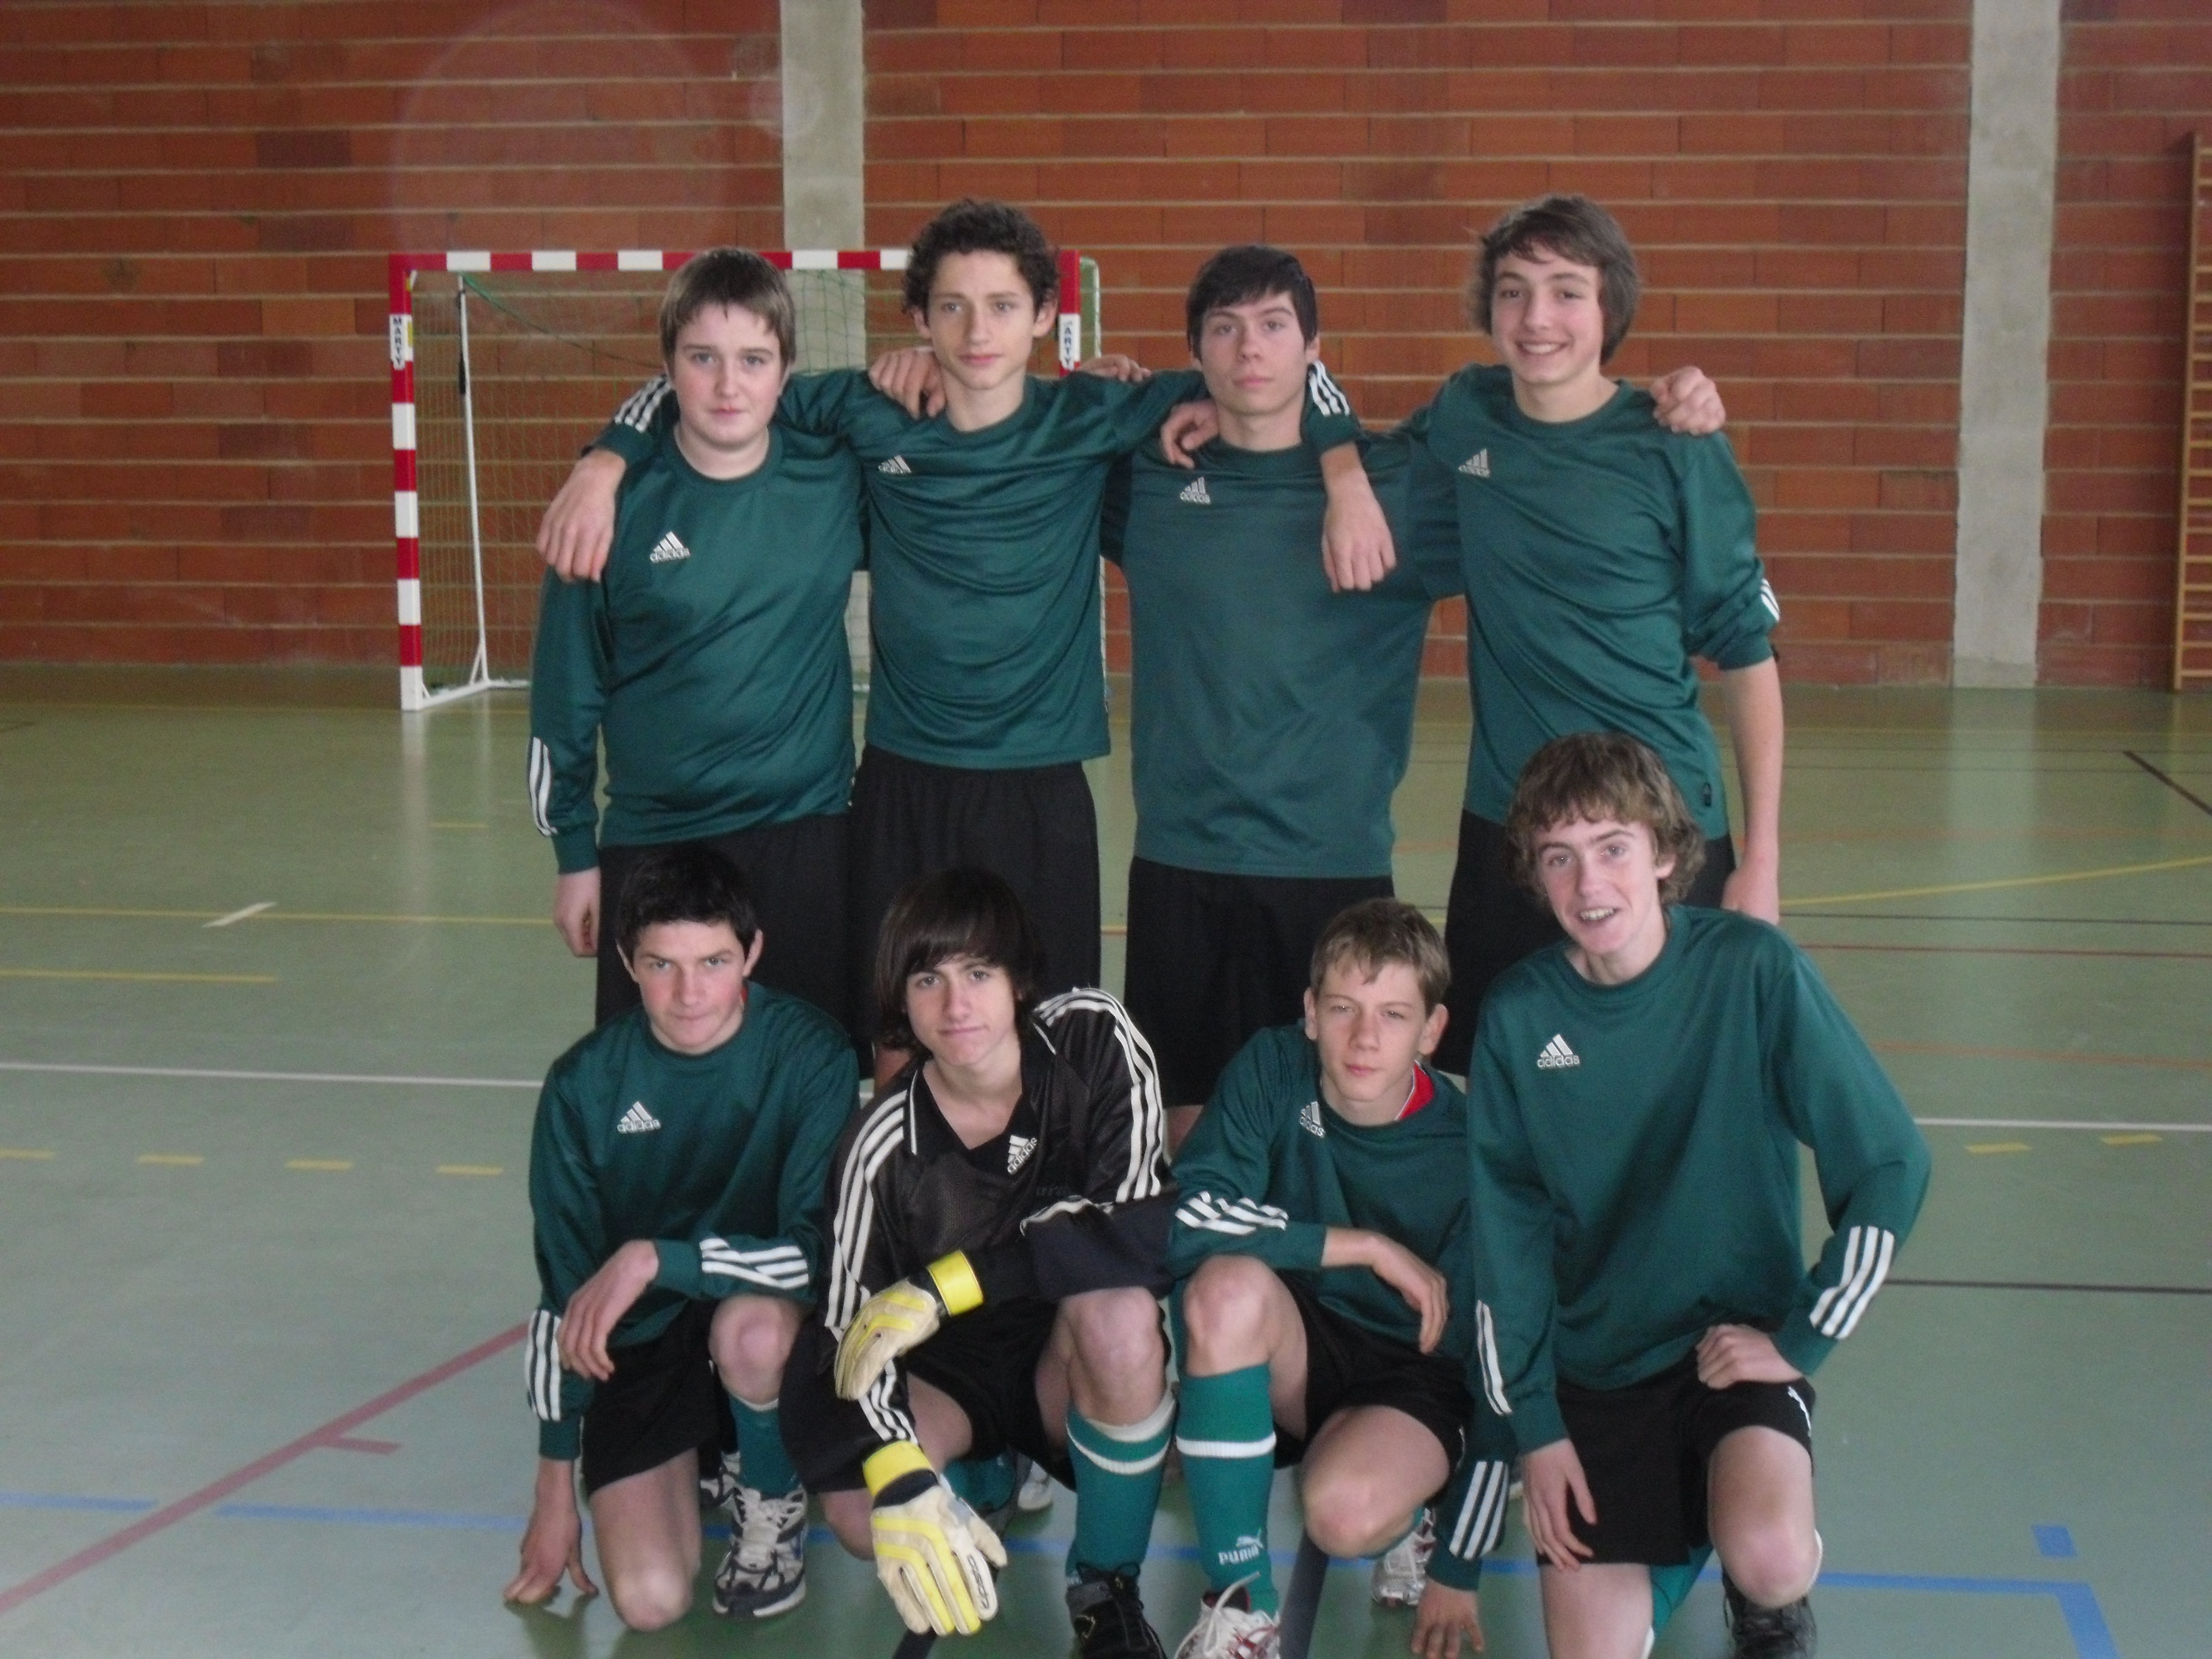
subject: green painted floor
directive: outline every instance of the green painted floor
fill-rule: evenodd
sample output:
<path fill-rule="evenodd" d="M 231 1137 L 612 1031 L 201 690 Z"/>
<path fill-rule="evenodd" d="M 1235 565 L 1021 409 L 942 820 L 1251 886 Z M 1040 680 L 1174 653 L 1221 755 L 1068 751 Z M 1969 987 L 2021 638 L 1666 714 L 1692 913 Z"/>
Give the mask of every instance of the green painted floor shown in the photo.
<path fill-rule="evenodd" d="M 735 1631 L 702 1612 L 658 1638 L 626 1637 L 603 1602 L 521 1613 L 500 1604 L 529 1490 L 532 1438 L 513 1338 L 534 1301 L 523 1177 L 534 1079 L 586 1021 L 591 981 L 543 921 L 552 870 L 522 799 L 523 708 L 512 695 L 403 719 L 382 677 L 9 674 L 0 690 L 0 1655 L 24 1659 L 445 1656 L 887 1654 L 896 1626 L 866 1569 L 819 1549 L 808 1604 L 765 1629 Z M 1784 880 L 1790 918 L 1924 1120 L 1937 1163 L 1929 1208 L 1875 1312 L 1820 1376 L 1820 1490 L 1829 1572 L 1816 1600 L 1828 1659 L 2201 1659 L 2212 1644 L 2212 1420 L 2204 1363 L 2212 1340 L 2212 702 L 2120 694 L 1792 691 Z M 1400 890 L 1442 909 L 1467 739 L 1464 695 L 1433 687 L 1398 811 Z M 1052 1654 L 1067 1639 L 1056 1585 L 1067 1506 L 1022 1526 L 999 1626 L 946 1653 Z M 1542 1653 L 1526 1542 L 1514 1534 L 1483 1595 L 1493 1655 Z M 1402 1653 L 1408 1618 L 1370 1613 L 1358 1568 L 1334 1574 L 1317 1654 Z M 1171 1644 L 1199 1587 L 1179 1492 L 1170 1487 L 1146 1592 Z M 1114 924 L 1130 830 L 1125 754 L 1097 765 Z M 1668 1659 L 1725 1651 L 1710 1586 L 1660 1645 Z M 1295 1543 L 1295 1513 L 1282 1489 L 1279 1547 Z"/>

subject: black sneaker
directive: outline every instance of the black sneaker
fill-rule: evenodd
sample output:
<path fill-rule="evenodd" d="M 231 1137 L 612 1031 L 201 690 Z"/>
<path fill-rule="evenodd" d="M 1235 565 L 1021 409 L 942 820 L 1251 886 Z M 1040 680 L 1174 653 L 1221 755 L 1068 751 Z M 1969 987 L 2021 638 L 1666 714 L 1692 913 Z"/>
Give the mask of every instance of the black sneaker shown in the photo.
<path fill-rule="evenodd" d="M 1083 1568 L 1079 1580 L 1067 1587 L 1065 1597 L 1076 1636 L 1076 1650 L 1082 1659 L 1166 1659 L 1161 1641 L 1146 1620 L 1136 1580 L 1123 1574 Z"/>
<path fill-rule="evenodd" d="M 1751 1602 L 1723 1576 L 1724 1617 L 1732 1638 L 1731 1659 L 1812 1659 L 1817 1650 L 1817 1632 L 1808 1597 L 1778 1608 L 1767 1608 Z"/>

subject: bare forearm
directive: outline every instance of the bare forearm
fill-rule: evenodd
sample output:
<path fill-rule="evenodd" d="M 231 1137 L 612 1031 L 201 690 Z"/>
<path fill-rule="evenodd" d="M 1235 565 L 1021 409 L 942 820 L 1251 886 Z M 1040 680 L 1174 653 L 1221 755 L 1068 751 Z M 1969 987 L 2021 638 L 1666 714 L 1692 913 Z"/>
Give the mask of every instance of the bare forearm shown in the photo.
<path fill-rule="evenodd" d="M 1784 711 L 1776 662 L 1771 659 L 1748 667 L 1728 671 L 1723 676 L 1723 696 L 1738 771 L 1743 805 L 1743 836 L 1738 852 L 1740 864 L 1778 871 L 1780 811 L 1784 751 Z"/>

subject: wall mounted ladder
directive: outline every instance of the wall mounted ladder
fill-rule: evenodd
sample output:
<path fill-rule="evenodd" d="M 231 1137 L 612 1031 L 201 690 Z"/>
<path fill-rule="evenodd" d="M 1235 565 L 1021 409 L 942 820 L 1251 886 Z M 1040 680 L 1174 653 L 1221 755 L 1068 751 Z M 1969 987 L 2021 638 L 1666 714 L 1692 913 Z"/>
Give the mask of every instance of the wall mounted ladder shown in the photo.
<path fill-rule="evenodd" d="M 2175 690 L 2212 685 L 2212 144 L 2202 131 L 2194 137 L 2191 150 L 2189 264 L 2187 269 L 2179 517 L 2177 526 L 2177 580 L 2172 686 Z"/>

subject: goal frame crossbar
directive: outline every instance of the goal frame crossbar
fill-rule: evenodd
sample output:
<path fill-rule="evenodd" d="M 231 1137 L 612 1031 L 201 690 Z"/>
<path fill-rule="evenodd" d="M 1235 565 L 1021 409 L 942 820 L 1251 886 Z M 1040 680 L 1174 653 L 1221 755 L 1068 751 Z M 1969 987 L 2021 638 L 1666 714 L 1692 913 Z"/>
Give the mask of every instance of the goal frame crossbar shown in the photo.
<path fill-rule="evenodd" d="M 464 684 L 432 690 L 425 682 L 424 668 L 415 371 L 414 285 L 418 274 L 591 271 L 671 272 L 693 257 L 693 251 L 631 250 L 602 252 L 538 250 L 531 252 L 459 251 L 390 253 L 388 265 L 393 489 L 400 708 L 406 711 L 420 711 L 494 689 L 521 686 L 527 682 L 490 675 L 481 593 L 482 556 L 471 513 L 471 551 L 479 595 L 477 611 L 478 637 L 475 664 Z M 1057 354 L 1063 374 L 1082 360 L 1085 341 L 1097 339 L 1097 315 L 1084 315 L 1081 252 L 1064 248 L 1058 256 L 1063 309 L 1058 320 Z M 782 270 L 902 271 L 907 267 L 908 249 L 758 250 L 762 257 Z M 463 410 L 471 489 L 474 488 L 472 411 Z"/>

